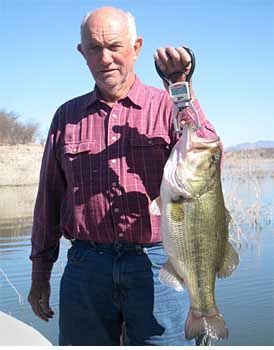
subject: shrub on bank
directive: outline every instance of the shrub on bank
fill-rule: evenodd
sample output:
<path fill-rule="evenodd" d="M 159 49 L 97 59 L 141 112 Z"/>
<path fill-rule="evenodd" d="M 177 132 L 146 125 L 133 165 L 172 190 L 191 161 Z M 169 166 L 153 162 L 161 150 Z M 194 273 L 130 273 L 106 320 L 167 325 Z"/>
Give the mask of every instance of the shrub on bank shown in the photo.
<path fill-rule="evenodd" d="M 10 144 L 8 145 L 34 143 L 38 135 L 38 127 L 39 127 L 38 123 L 32 122 L 28 122 L 24 124 L 18 120 L 18 116 L 13 112 L 7 112 L 4 110 L 0 110 L 0 144 Z"/>

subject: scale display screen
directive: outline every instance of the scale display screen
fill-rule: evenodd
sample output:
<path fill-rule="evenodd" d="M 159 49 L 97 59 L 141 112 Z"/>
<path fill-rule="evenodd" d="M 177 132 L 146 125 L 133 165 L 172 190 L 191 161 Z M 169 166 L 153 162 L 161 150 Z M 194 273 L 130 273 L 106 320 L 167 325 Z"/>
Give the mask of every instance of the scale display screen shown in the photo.
<path fill-rule="evenodd" d="M 188 93 L 187 89 L 185 85 L 183 85 L 176 87 L 172 87 L 170 88 L 171 94 L 175 96 L 177 95 L 186 94 Z"/>

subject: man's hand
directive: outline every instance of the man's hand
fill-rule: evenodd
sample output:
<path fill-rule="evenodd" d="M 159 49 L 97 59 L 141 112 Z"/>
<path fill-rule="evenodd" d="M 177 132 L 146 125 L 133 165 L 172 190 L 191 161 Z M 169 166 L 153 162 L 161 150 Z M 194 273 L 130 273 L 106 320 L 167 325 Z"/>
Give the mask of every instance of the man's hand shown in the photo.
<path fill-rule="evenodd" d="M 32 309 L 36 316 L 45 321 L 48 321 L 48 319 L 53 317 L 54 313 L 54 312 L 49 305 L 50 291 L 51 290 L 49 281 L 33 281 L 31 287 L 28 297 L 28 300 L 32 308 Z"/>
<path fill-rule="evenodd" d="M 186 77 L 190 71 L 191 67 L 191 58 L 188 52 L 182 47 L 175 48 L 173 47 L 168 47 L 166 48 L 160 48 L 156 50 L 154 54 L 154 58 L 161 71 L 168 77 L 172 82 L 185 81 Z"/>

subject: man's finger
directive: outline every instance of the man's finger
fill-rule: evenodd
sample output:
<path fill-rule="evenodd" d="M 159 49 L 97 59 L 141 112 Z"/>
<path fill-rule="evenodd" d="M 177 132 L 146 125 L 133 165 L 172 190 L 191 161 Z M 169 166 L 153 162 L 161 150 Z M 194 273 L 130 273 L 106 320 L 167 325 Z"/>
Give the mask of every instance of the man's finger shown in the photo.
<path fill-rule="evenodd" d="M 169 58 L 168 57 L 166 53 L 164 48 L 161 48 L 157 49 L 154 55 L 155 60 L 157 64 L 161 70 L 162 72 L 166 73 L 167 69 L 167 63 Z"/>
<path fill-rule="evenodd" d="M 49 305 L 49 300 L 40 300 L 39 303 L 42 311 L 47 317 L 52 318 L 54 314 L 54 312 Z"/>
<path fill-rule="evenodd" d="M 41 292 L 39 293 L 38 294 L 35 290 L 34 292 L 30 293 L 28 297 L 28 300 L 30 304 L 35 315 L 41 319 L 45 321 L 48 321 L 48 319 L 53 317 L 54 313 L 54 311 L 50 308 L 49 303 L 49 294 L 47 293 L 41 293 L 45 295 L 42 297 L 40 297 Z"/>
<path fill-rule="evenodd" d="M 191 61 L 191 57 L 190 55 L 184 47 L 179 47 L 177 48 L 176 49 L 176 50 L 180 56 L 180 58 L 182 61 L 182 62 L 186 63 L 190 63 Z"/>
<path fill-rule="evenodd" d="M 43 312 L 40 304 L 39 301 L 34 301 L 30 302 L 32 309 L 35 315 L 40 318 L 40 319 L 46 321 L 47 323 L 48 319 L 47 315 Z"/>
<path fill-rule="evenodd" d="M 184 47 L 179 47 L 175 48 L 173 47 L 167 47 L 165 48 L 159 48 L 155 51 L 154 58 L 161 71 L 168 76 L 176 72 L 177 73 L 181 72 L 187 75 L 190 71 L 191 67 L 191 56 Z"/>
<path fill-rule="evenodd" d="M 176 67 L 180 64 L 181 58 L 180 54 L 175 48 L 171 47 L 167 47 L 166 50 L 166 55 L 169 57 L 168 64 L 171 64 Z"/>
<path fill-rule="evenodd" d="M 157 49 L 157 50 L 159 58 L 159 60 L 163 60 L 161 61 L 165 64 L 168 62 L 169 58 L 166 51 L 166 48 L 161 48 Z"/>
<path fill-rule="evenodd" d="M 189 53 L 183 47 L 179 47 L 175 49 L 178 53 L 179 54 L 181 63 L 182 63 L 183 69 L 186 69 L 186 73 L 190 70 L 191 66 L 191 57 Z"/>

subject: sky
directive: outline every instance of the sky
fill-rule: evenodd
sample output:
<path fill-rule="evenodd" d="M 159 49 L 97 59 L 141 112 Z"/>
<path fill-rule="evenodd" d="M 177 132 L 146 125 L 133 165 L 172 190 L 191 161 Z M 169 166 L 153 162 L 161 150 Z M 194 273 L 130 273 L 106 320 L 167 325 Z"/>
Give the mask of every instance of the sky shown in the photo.
<path fill-rule="evenodd" d="M 226 147 L 245 142 L 254 142 L 260 140 L 274 140 L 274 66 L 274 0 L 114 0 L 110 1 L 64 0 L 0 0 L 0 45 L 1 53 L 0 76 L 0 109 L 17 114 L 22 122 L 37 122 L 40 126 L 40 134 L 45 137 L 56 109 L 67 100 L 91 91 L 94 86 L 94 81 L 82 57 L 76 49 L 80 39 L 80 24 L 86 13 L 102 6 L 113 6 L 129 11 L 135 16 L 138 36 L 142 37 L 144 41 L 142 50 L 135 67 L 137 74 L 143 83 L 162 88 L 162 83 L 154 68 L 153 52 L 159 47 L 188 45 L 194 52 L 196 57 L 196 67 L 193 77 L 193 87 L 207 118 L 212 122 Z"/>

